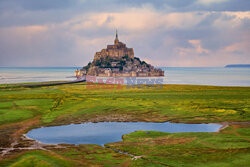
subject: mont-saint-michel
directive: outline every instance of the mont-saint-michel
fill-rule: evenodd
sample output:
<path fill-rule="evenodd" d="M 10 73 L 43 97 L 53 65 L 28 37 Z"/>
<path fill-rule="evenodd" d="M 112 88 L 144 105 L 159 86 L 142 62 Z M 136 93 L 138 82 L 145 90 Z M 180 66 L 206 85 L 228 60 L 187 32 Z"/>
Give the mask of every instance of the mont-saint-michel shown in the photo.
<path fill-rule="evenodd" d="M 250 0 L 85 0 L 0 0 L 0 167 L 170 167 L 250 167 L 250 49 L 249 44 Z"/>
<path fill-rule="evenodd" d="M 107 45 L 107 48 L 103 49 L 99 52 L 96 52 L 93 61 L 89 63 L 81 69 L 75 71 L 77 77 L 85 76 L 86 75 L 90 76 L 109 77 L 155 77 L 164 76 L 164 72 L 163 70 L 154 68 L 153 66 L 149 64 L 144 61 L 141 61 L 140 58 L 134 56 L 134 49 L 132 48 L 128 48 L 125 43 L 119 42 L 117 30 L 116 32 L 116 36 L 113 45 Z"/>

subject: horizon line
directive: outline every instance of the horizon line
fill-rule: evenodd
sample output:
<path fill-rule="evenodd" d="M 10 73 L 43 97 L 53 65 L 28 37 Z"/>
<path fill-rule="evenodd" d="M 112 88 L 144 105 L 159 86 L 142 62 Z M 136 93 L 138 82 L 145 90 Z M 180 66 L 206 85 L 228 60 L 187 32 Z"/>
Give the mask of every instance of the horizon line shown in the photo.
<path fill-rule="evenodd" d="M 78 68 L 83 66 L 0 66 L 0 68 Z M 195 67 L 199 68 L 214 67 L 214 68 L 217 67 L 225 67 L 226 65 L 224 66 L 153 66 L 156 67 L 160 68 L 162 67 L 166 68 L 167 67 L 178 67 L 182 68 L 186 67 L 187 68 L 191 68 Z"/>

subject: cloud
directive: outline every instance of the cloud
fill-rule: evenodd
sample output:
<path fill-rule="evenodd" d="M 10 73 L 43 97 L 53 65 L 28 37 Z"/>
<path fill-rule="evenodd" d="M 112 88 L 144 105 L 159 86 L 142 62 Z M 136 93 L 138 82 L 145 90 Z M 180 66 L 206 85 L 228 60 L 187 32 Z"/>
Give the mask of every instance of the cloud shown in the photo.
<path fill-rule="evenodd" d="M 225 11 L 227 12 L 222 12 L 222 13 L 227 15 L 230 16 L 235 17 L 237 19 L 250 19 L 250 12 L 249 11 L 245 12 L 231 12 Z"/>
<path fill-rule="evenodd" d="M 209 51 L 206 49 L 202 48 L 202 45 L 201 40 L 189 40 L 188 42 L 193 45 L 194 48 L 194 52 L 199 54 L 203 54 L 201 55 L 205 54 L 209 54 Z"/>
<path fill-rule="evenodd" d="M 204 5 L 210 5 L 216 3 L 220 3 L 227 2 L 230 0 L 199 0 L 196 2 Z"/>
<path fill-rule="evenodd" d="M 48 26 L 42 26 L 38 25 L 36 26 L 13 27 L 11 28 L 0 28 L 0 44 L 1 56 L 0 65 L 3 66 L 9 65 L 10 66 L 52 66 L 57 65 L 55 66 L 67 65 L 66 61 L 72 63 L 69 56 L 72 51 L 74 45 L 74 41 L 66 33 L 62 35 L 61 32 L 58 32 L 54 29 Z"/>
<path fill-rule="evenodd" d="M 0 5 L 4 6 L 8 8 L 18 8 L 28 10 L 45 10 L 58 9 L 67 8 L 72 7 L 70 6 L 74 4 L 78 1 L 74 0 L 44 0 L 40 1 L 28 0 L 1 0 L 0 3 Z"/>
<path fill-rule="evenodd" d="M 94 0 L 92 1 L 75 1 L 68 7 L 61 5 L 46 8 L 32 7 L 23 7 L 18 9 L 13 7 L 14 10 L 0 12 L 0 66 L 83 66 L 93 59 L 95 52 L 100 50 L 113 42 L 114 38 L 115 29 L 118 28 L 119 38 L 122 42 L 126 43 L 128 47 L 133 47 L 136 55 L 142 59 L 149 60 L 154 66 L 222 66 L 233 63 L 250 63 L 249 50 L 249 39 L 250 11 L 213 11 L 202 8 L 195 8 L 199 5 L 193 1 L 183 1 L 177 10 L 179 1 L 165 1 L 159 4 L 154 1 L 134 1 L 129 4 L 123 1 L 111 0 L 105 2 L 114 3 L 108 7 L 104 7 L 101 1 L 97 11 L 90 5 L 98 2 Z M 228 1 L 219 4 L 227 4 L 232 1 Z M 78 7 L 76 4 L 88 5 Z M 210 7 L 216 4 L 211 2 Z M 79 9 L 90 8 L 83 11 Z M 160 5 L 163 7 L 156 7 Z"/>
<path fill-rule="evenodd" d="M 166 30 L 175 29 L 184 29 L 192 27 L 200 23 L 203 19 L 207 17 L 208 13 L 202 12 L 193 12 L 175 13 L 177 12 L 171 13 L 165 13 L 157 11 L 150 6 L 145 6 L 141 8 L 131 8 L 127 10 L 120 12 L 108 12 L 98 13 L 84 14 L 77 17 L 63 24 L 67 25 L 71 25 L 72 29 L 77 31 L 82 30 L 90 29 L 94 28 L 95 29 L 103 27 L 105 28 L 112 29 L 117 28 L 121 30 L 136 31 L 151 31 L 154 29 L 161 28 Z"/>

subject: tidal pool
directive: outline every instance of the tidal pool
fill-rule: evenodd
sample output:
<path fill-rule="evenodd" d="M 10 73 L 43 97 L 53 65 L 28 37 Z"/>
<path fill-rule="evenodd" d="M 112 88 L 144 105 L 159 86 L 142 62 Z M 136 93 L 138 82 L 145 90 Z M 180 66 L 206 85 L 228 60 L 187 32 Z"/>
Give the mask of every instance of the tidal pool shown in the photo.
<path fill-rule="evenodd" d="M 98 123 L 87 123 L 66 125 L 60 126 L 48 127 L 44 127 L 36 129 L 29 131 L 26 135 L 27 137 L 38 141 L 43 143 L 50 144 L 58 144 L 62 143 L 79 145 L 80 144 L 92 144 L 103 145 L 106 143 L 111 143 L 123 140 L 122 139 L 122 135 L 136 131 L 157 131 L 173 133 L 184 132 L 217 132 L 222 125 L 216 124 L 194 124 L 174 123 L 166 122 L 162 123 L 140 122 L 100 122 Z"/>

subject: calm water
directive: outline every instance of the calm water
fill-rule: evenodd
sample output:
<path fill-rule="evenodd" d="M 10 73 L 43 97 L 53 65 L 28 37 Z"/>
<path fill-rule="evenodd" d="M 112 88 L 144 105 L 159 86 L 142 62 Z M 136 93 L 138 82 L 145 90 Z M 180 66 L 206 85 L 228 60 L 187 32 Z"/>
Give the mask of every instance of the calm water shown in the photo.
<path fill-rule="evenodd" d="M 69 144 L 95 144 L 102 145 L 106 143 L 111 143 L 123 140 L 121 139 L 122 135 L 125 134 L 140 130 L 145 131 L 157 131 L 173 133 L 182 132 L 217 132 L 222 125 L 214 124 L 194 124 L 172 123 L 167 122 L 163 123 L 157 123 L 135 122 L 101 122 L 99 123 L 91 123 L 75 124 L 59 126 L 49 127 L 45 127 L 32 130 L 25 135 L 28 137 L 37 140 L 43 143 L 52 144 L 66 143 Z"/>
<path fill-rule="evenodd" d="M 176 67 L 178 68 L 172 67 L 168 67 L 170 68 L 163 68 L 167 76 L 164 80 L 164 83 L 173 84 L 181 84 L 202 85 L 206 85 L 227 86 L 250 86 L 250 68 L 226 68 L 220 67 L 216 68 L 212 67 L 205 67 L 201 68 L 197 67 L 188 67 L 184 68 Z"/>
<path fill-rule="evenodd" d="M 0 67 L 0 84 L 13 83 L 18 83 L 35 82 L 54 81 L 62 81 L 75 80 L 74 73 L 75 69 L 78 69 L 75 67 Z"/>
<path fill-rule="evenodd" d="M 230 86 L 250 86 L 250 68 L 222 68 L 224 67 L 218 68 L 210 67 L 206 68 L 194 67 L 166 67 L 162 68 L 165 72 L 165 76 L 163 79 L 163 84 L 182 84 L 205 85 Z M 53 81 L 57 81 L 74 80 L 74 70 L 78 67 L 63 67 L 45 68 L 47 67 L 41 68 L 14 68 L 0 67 L 0 84 L 7 83 L 15 83 L 32 82 Z"/>

